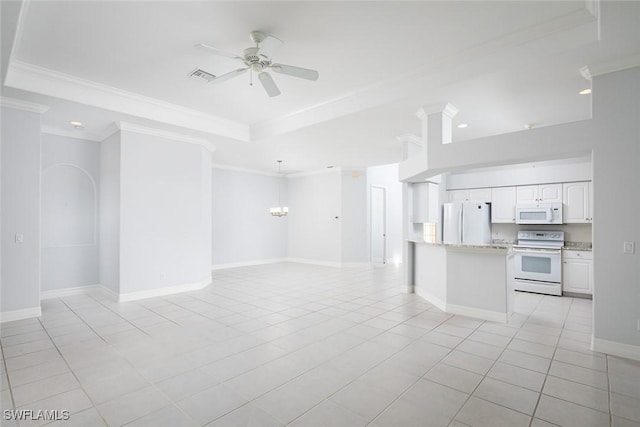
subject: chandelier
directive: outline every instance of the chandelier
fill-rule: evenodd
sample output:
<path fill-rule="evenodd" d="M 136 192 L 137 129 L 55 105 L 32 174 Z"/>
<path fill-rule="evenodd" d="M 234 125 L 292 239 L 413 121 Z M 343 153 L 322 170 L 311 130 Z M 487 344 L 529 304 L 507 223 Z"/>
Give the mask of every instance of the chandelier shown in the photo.
<path fill-rule="evenodd" d="M 278 184 L 278 206 L 270 208 L 270 215 L 277 217 L 282 217 L 288 215 L 288 207 L 282 206 L 281 201 L 280 181 Z M 277 160 L 278 164 L 278 175 L 280 178 L 282 177 L 281 172 L 281 166 L 282 160 Z"/>

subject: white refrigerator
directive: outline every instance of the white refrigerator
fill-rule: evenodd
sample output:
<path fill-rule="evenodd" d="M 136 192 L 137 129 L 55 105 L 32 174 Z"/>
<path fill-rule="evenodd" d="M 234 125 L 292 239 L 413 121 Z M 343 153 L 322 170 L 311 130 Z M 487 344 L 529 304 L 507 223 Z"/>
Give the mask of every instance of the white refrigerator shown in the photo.
<path fill-rule="evenodd" d="M 443 243 L 448 244 L 470 244 L 483 245 L 491 243 L 491 224 L 490 203 L 480 202 L 457 202 L 443 204 Z"/>

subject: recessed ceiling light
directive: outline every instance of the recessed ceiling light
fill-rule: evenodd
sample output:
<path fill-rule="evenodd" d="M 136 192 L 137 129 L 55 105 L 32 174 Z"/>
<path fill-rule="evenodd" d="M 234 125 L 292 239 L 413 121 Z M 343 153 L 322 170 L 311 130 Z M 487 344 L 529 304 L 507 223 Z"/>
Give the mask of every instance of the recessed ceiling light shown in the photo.
<path fill-rule="evenodd" d="M 592 93 L 592 89 L 590 88 L 586 88 L 588 89 L 581 90 L 579 93 L 579 94 L 584 95 L 590 94 Z"/>
<path fill-rule="evenodd" d="M 330 166 L 326 166 L 326 168 L 330 168 L 328 169 L 335 167 L 332 165 L 328 165 Z"/>
<path fill-rule="evenodd" d="M 462 129 L 463 128 L 467 128 L 468 126 L 468 124 L 466 123 L 461 123 L 460 125 L 459 123 L 457 127 Z"/>
<path fill-rule="evenodd" d="M 79 129 L 84 128 L 83 124 L 81 122 L 77 121 L 71 121 L 70 123 L 74 128 Z"/>
<path fill-rule="evenodd" d="M 534 124 L 524 124 L 524 128 L 527 129 L 532 129 L 534 126 Z"/>

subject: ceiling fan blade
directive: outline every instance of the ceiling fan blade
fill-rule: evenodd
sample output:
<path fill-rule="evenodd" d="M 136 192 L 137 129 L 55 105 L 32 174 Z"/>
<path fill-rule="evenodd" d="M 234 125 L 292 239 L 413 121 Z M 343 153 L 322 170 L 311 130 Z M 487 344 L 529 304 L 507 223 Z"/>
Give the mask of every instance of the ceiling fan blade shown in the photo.
<path fill-rule="evenodd" d="M 218 83 L 232 78 L 244 73 L 250 69 L 248 68 L 241 68 L 235 70 L 219 76 L 210 81 L 210 83 Z"/>
<path fill-rule="evenodd" d="M 259 49 L 257 55 L 266 59 L 270 59 L 275 52 L 283 45 L 283 41 L 273 36 L 267 35 L 259 44 Z"/>
<path fill-rule="evenodd" d="M 257 75 L 262 84 L 264 88 L 270 97 L 274 97 L 279 95 L 281 93 L 279 89 L 272 78 L 271 75 L 266 72 L 262 72 Z"/>
<path fill-rule="evenodd" d="M 287 65 L 281 64 L 272 64 L 270 67 L 276 72 L 296 77 L 314 81 L 318 79 L 319 75 L 318 71 L 304 68 Z"/>
<path fill-rule="evenodd" d="M 201 44 L 196 44 L 195 47 L 206 50 L 211 53 L 221 56 L 225 57 L 242 61 L 244 61 L 245 60 L 241 57 L 235 54 L 228 52 L 222 50 L 209 45 L 200 43 Z"/>

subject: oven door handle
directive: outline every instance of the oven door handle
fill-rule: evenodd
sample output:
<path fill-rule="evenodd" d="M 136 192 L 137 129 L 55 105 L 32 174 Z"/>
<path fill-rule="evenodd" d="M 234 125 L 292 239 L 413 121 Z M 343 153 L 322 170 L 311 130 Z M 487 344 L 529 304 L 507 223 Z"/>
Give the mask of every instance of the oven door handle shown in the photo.
<path fill-rule="evenodd" d="M 512 249 L 514 253 L 540 253 L 557 254 L 561 254 L 561 250 L 559 249 L 553 249 L 533 248 L 514 248 Z"/>

